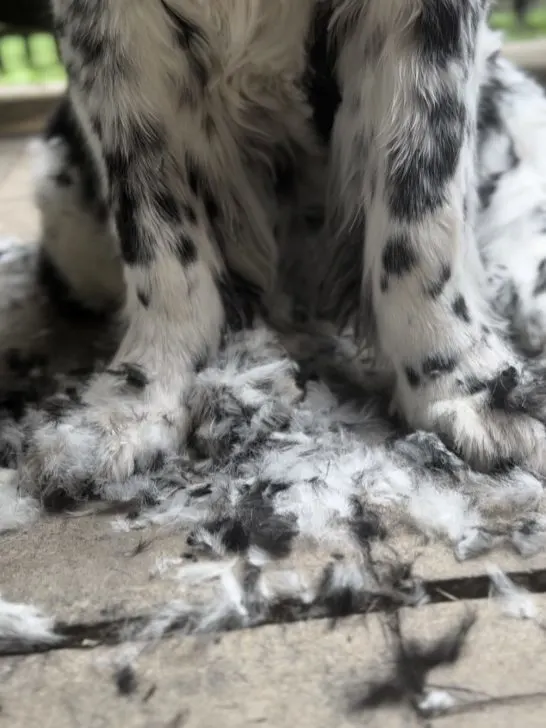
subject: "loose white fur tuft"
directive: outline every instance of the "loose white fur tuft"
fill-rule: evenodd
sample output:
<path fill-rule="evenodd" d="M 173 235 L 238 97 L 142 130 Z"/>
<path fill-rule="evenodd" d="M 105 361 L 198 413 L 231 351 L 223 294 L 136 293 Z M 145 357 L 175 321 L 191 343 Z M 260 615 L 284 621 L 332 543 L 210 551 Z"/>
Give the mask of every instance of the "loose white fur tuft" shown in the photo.
<path fill-rule="evenodd" d="M 63 639 L 54 632 L 54 620 L 44 615 L 34 606 L 6 601 L 0 597 L 0 652 L 7 654 L 59 644 Z"/>
<path fill-rule="evenodd" d="M 427 691 L 424 697 L 417 703 L 418 710 L 422 715 L 431 717 L 441 715 L 456 705 L 456 701 L 450 693 L 444 690 L 436 689 Z"/>
<path fill-rule="evenodd" d="M 6 469 L 0 469 L 0 534 L 10 531 L 20 529 L 30 525 L 36 521 L 40 515 L 40 507 L 36 500 L 26 494 L 20 492 L 18 485 L 18 479 L 15 471 Z"/>
<path fill-rule="evenodd" d="M 512 618 L 535 621 L 539 620 L 539 611 L 535 600 L 532 594 L 525 589 L 514 584 L 501 569 L 494 565 L 490 565 L 487 570 L 491 581 L 491 586 L 490 595 L 498 604 L 503 614 Z"/>

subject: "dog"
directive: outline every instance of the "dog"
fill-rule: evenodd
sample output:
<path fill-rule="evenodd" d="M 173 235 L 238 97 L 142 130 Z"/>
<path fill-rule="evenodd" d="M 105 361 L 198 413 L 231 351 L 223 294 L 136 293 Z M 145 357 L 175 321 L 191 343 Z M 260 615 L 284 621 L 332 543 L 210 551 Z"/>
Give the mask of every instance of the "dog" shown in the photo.
<path fill-rule="evenodd" d="M 121 482 L 185 439 L 191 426 L 185 405 L 196 372 L 213 360 L 227 330 L 251 327 L 258 318 L 278 325 L 294 319 L 320 321 L 357 332 L 394 376 L 392 408 L 410 428 L 435 432 L 480 471 L 522 461 L 539 473 L 546 473 L 544 386 L 520 350 L 541 352 L 546 341 L 546 211 L 543 205 L 546 156 L 527 143 L 546 127 L 546 103 L 540 89 L 499 55 L 499 40 L 488 28 L 488 0 L 52 0 L 56 29 L 70 85 L 42 140 L 37 195 L 43 226 L 41 265 L 55 295 L 92 314 L 122 310 L 125 331 L 111 366 L 88 385 L 79 408 L 35 432 L 27 453 L 27 468 L 37 482 L 48 482 L 69 462 L 85 480 Z M 517 320 L 522 339 L 516 346 L 509 336 L 510 323 Z M 515 223 L 525 230 L 525 240 L 514 240 Z"/>

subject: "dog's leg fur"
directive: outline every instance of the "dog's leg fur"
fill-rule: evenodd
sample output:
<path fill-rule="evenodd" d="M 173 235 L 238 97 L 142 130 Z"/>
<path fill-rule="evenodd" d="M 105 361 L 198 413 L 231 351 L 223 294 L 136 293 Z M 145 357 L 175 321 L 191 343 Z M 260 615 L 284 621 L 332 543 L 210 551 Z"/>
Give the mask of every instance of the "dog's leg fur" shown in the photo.
<path fill-rule="evenodd" d="M 112 236 L 118 241 L 125 282 L 126 333 L 108 371 L 96 377 L 84 395 L 80 406 L 37 429 L 30 442 L 22 468 L 25 479 L 43 490 L 56 486 L 81 493 L 79 484 L 121 480 L 160 461 L 162 455 L 183 443 L 190 425 L 185 402 L 195 374 L 216 352 L 227 317 L 247 318 L 248 307 L 237 305 L 242 294 L 247 301 L 265 298 L 274 289 L 277 265 L 276 224 L 276 169 L 278 159 L 288 159 L 299 143 L 303 151 L 310 146 L 304 96 L 297 88 L 305 67 L 304 38 L 308 28 L 312 1 L 219 0 L 204 5 L 190 0 L 53 0 L 63 57 L 69 71 L 71 107 L 96 163 Z M 55 261 L 66 281 L 77 287 L 76 277 L 56 256 Z"/>
<path fill-rule="evenodd" d="M 162 452 L 171 448 L 188 426 L 181 394 L 190 385 L 194 367 L 215 352 L 224 314 L 215 278 L 221 267 L 209 242 L 186 176 L 181 177 L 179 195 L 173 194 L 172 182 L 175 172 L 172 137 L 179 98 L 171 87 L 171 74 L 175 67 L 191 93 L 195 91 L 199 81 L 183 51 L 174 48 L 172 20 L 159 3 L 125 2 L 118 0 L 79 2 L 59 0 L 53 4 L 61 35 L 61 49 L 69 72 L 71 105 L 95 158 L 108 206 L 109 222 L 119 242 L 126 289 L 126 332 L 108 371 L 97 376 L 84 395 L 82 406 L 59 422 L 49 423 L 36 431 L 25 464 L 30 478 L 45 481 L 119 479 L 126 478 L 136 469 L 148 466 Z"/>
<path fill-rule="evenodd" d="M 546 126 L 546 97 L 544 89 L 511 65 L 499 52 L 500 39 L 491 32 L 485 76 L 481 85 L 479 109 L 478 180 L 479 202 L 477 240 L 487 270 L 489 297 L 496 311 L 507 323 L 516 344 L 528 355 L 542 355 L 546 348 L 546 185 L 546 149 L 535 141 L 544 134 Z"/>
<path fill-rule="evenodd" d="M 528 377 L 515 355 L 494 328 L 492 312 L 485 299 L 484 270 L 479 259 L 475 238 L 475 147 L 478 86 L 482 72 L 479 48 L 485 33 L 486 1 L 474 0 L 384 0 L 380 2 L 338 1 L 336 18 L 339 47 L 339 76 L 343 99 L 335 124 L 333 143 L 333 199 L 337 207 L 331 217 L 341 222 L 340 245 L 359 234 L 364 251 L 363 292 L 370 292 L 379 346 L 396 370 L 395 405 L 411 427 L 439 432 L 477 468 L 491 468 L 517 459 L 544 472 L 546 468 L 544 425 L 520 409 L 506 407 L 506 395 Z"/>
<path fill-rule="evenodd" d="M 39 271 L 41 280 L 46 286 L 52 299 L 62 306 L 63 310 L 71 315 L 77 310 L 96 313 L 110 313 L 119 308 L 124 299 L 124 284 L 117 243 L 108 225 L 108 209 L 97 163 L 72 109 L 71 100 L 67 95 L 61 102 L 52 117 L 41 140 L 34 142 L 35 199 L 41 216 L 40 264 Z"/>

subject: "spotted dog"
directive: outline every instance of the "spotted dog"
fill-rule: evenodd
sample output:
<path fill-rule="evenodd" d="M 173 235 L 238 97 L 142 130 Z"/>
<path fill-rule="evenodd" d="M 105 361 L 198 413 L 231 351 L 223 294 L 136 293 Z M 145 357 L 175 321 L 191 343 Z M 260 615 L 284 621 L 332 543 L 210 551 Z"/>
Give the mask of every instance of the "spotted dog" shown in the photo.
<path fill-rule="evenodd" d="M 36 482 L 47 482 L 68 470 L 85 481 L 123 480 L 179 446 L 192 428 L 187 406 L 195 373 L 214 358 L 227 328 L 251 326 L 257 316 L 271 321 L 301 314 L 355 327 L 396 375 L 391 405 L 411 428 L 437 432 L 475 467 L 488 470 L 514 460 L 546 473 L 544 389 L 510 339 L 510 326 L 518 320 L 526 347 L 541 351 L 546 339 L 545 155 L 526 145 L 530 126 L 546 123 L 546 104 L 539 88 L 503 60 L 487 24 L 488 0 L 52 0 L 56 27 L 69 78 L 69 92 L 49 125 L 40 149 L 37 197 L 43 220 L 42 268 L 56 295 L 70 306 L 98 314 L 121 307 L 124 334 L 110 367 L 92 380 L 78 407 L 36 430 L 26 452 L 26 468 Z M 520 100 L 535 104 L 535 117 L 521 111 Z M 525 219 L 525 239 L 513 240 Z M 513 264 L 513 245 L 522 246 Z"/>

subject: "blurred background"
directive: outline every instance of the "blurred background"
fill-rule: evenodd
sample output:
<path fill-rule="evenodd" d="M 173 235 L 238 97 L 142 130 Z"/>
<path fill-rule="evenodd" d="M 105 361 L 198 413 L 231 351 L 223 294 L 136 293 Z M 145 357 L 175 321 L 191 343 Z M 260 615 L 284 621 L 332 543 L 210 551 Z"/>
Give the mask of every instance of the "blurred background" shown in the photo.
<path fill-rule="evenodd" d="M 52 24 L 48 8 L 49 0 L 0 0 L 0 83 L 2 87 L 56 82 L 64 80 L 64 71 L 59 60 L 58 50 L 52 34 Z M 546 37 L 546 0 L 498 0 L 492 18 L 492 25 L 504 31 L 508 41 L 518 41 Z"/>
<path fill-rule="evenodd" d="M 52 24 L 48 9 L 49 0 L 0 0 L 0 85 L 3 87 L 64 81 L 64 72 L 59 60 L 58 51 L 52 32 Z M 492 19 L 493 26 L 504 31 L 508 41 L 518 41 L 546 37 L 546 0 L 498 0 Z"/>
<path fill-rule="evenodd" d="M 492 17 L 492 26 L 503 31 L 506 36 L 507 40 L 522 40 L 546 37 L 546 0 L 497 0 Z"/>

